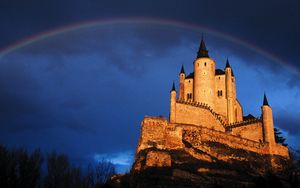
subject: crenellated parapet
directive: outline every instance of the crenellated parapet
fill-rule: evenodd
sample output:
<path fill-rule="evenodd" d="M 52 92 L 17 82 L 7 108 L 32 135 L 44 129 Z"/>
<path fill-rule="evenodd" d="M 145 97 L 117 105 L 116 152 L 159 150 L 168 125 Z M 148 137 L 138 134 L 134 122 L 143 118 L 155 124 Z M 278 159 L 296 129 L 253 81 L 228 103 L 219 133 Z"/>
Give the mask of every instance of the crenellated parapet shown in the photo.
<path fill-rule="evenodd" d="M 235 128 L 239 127 L 246 126 L 257 123 L 262 122 L 262 119 L 260 118 L 252 118 L 254 119 L 250 119 L 248 120 L 242 121 L 231 123 L 226 125 L 226 131 L 230 131 Z"/>

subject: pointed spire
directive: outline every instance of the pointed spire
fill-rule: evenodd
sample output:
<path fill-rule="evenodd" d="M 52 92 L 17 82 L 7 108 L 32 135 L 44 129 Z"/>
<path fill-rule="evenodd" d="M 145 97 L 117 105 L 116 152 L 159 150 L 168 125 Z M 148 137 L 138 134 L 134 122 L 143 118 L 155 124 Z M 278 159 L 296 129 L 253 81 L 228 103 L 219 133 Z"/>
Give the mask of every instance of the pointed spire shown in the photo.
<path fill-rule="evenodd" d="M 184 68 L 183 63 L 181 69 L 180 74 L 183 74 L 181 73 L 185 74 Z"/>
<path fill-rule="evenodd" d="M 225 69 L 227 68 L 231 68 L 231 76 L 234 76 L 233 70 L 230 65 L 228 58 L 227 57 Z"/>
<path fill-rule="evenodd" d="M 230 66 L 228 58 L 227 57 L 226 63 L 226 67 L 224 68 L 231 68 L 231 66 Z"/>
<path fill-rule="evenodd" d="M 269 106 L 267 98 L 265 92 L 264 94 L 264 98 L 263 103 L 264 107 L 265 105 L 268 106 Z"/>
<path fill-rule="evenodd" d="M 174 91 L 176 91 L 175 86 L 174 80 L 173 83 L 172 87 L 171 92 Z"/>
<path fill-rule="evenodd" d="M 199 49 L 197 53 L 197 58 L 205 57 L 209 57 L 208 53 L 208 49 L 207 51 L 206 46 L 203 38 L 203 34 L 202 33 L 202 37 Z"/>

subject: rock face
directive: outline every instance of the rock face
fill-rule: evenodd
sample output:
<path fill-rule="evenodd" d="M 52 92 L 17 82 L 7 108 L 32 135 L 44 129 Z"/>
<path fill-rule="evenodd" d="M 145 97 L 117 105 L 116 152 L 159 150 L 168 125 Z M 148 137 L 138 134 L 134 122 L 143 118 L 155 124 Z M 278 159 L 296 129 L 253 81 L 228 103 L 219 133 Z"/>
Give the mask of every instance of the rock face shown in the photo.
<path fill-rule="evenodd" d="M 218 186 L 227 187 L 255 187 L 260 177 L 265 177 L 268 173 L 276 174 L 280 177 L 284 177 L 283 173 L 289 165 L 289 160 L 288 156 L 270 154 L 268 145 L 248 140 L 226 133 L 204 127 L 178 124 L 169 124 L 166 119 L 159 117 L 147 117 L 142 121 L 141 131 L 141 135 L 137 149 L 134 163 L 131 172 L 131 178 L 130 183 L 131 187 L 214 187 Z M 281 180 L 277 179 L 279 183 L 278 185 L 282 184 Z"/>

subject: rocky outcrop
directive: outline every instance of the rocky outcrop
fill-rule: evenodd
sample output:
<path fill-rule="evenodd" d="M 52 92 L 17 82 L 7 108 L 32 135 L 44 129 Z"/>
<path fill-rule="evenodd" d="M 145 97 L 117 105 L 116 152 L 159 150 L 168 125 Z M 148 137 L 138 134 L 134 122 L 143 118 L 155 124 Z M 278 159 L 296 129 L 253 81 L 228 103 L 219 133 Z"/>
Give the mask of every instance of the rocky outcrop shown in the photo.
<path fill-rule="evenodd" d="M 284 173 L 289 165 L 289 157 L 284 153 L 270 154 L 267 144 L 241 138 L 228 133 L 199 126 L 179 124 L 169 124 L 166 119 L 159 117 L 146 117 L 142 124 L 141 135 L 137 149 L 135 159 L 130 175 L 130 187 L 215 187 L 219 186 L 226 187 L 254 187 L 259 184 L 260 178 L 267 177 L 267 175 L 274 174 L 280 184 L 284 184 L 286 176 Z"/>

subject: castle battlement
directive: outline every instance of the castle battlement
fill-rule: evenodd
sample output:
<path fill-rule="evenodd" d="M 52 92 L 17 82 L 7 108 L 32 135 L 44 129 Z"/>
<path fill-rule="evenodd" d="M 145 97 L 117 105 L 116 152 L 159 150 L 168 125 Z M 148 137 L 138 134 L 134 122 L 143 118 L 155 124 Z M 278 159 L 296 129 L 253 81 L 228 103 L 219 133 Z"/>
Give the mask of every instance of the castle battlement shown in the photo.
<path fill-rule="evenodd" d="M 226 125 L 226 130 L 230 131 L 231 129 L 244 126 L 247 126 L 251 124 L 262 122 L 262 119 L 260 118 L 261 119 L 255 118 L 247 120 L 244 121 L 241 121 L 229 124 Z"/>

